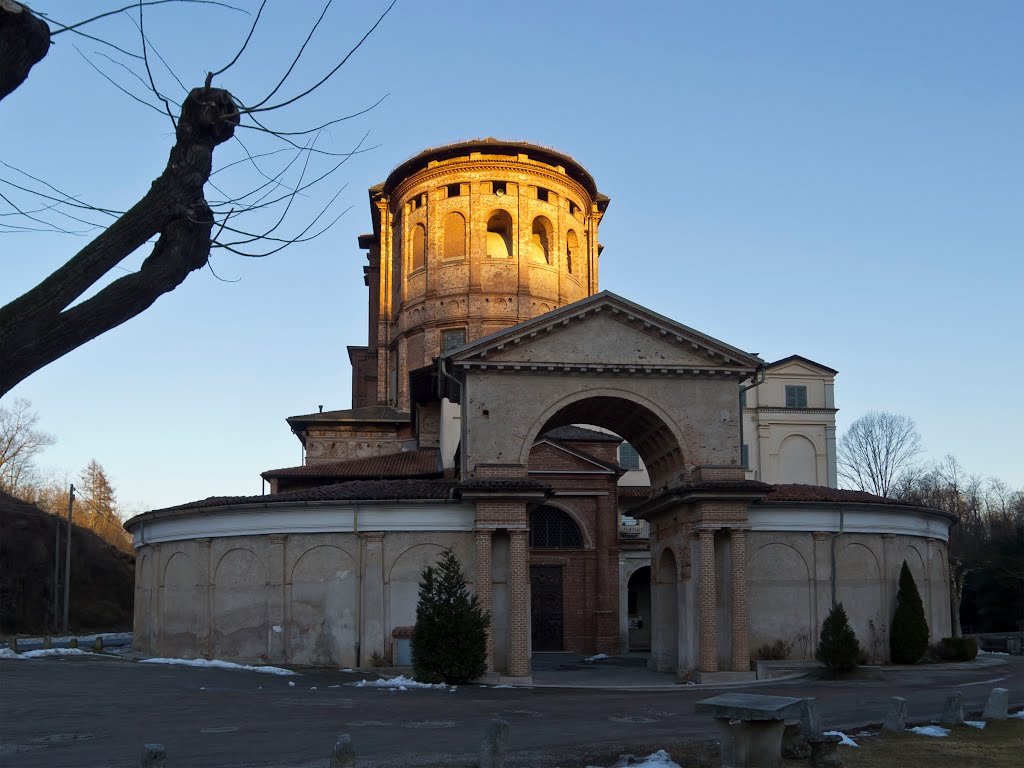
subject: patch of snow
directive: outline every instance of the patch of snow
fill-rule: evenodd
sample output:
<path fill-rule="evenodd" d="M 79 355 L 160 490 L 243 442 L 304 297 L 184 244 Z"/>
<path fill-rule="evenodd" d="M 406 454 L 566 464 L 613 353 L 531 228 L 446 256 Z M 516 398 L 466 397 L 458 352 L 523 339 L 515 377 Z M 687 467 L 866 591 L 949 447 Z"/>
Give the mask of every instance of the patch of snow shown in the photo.
<path fill-rule="evenodd" d="M 318 690 L 317 686 L 313 686 L 309 688 L 312 691 L 316 691 Z"/>
<path fill-rule="evenodd" d="M 20 658 L 27 659 L 40 658 L 54 656 L 65 656 L 96 655 L 76 648 L 51 648 L 49 649 L 41 649 L 24 652 L 20 654 Z"/>
<path fill-rule="evenodd" d="M 985 721 L 969 721 L 965 720 L 963 725 L 965 725 L 979 729 L 984 729 L 987 724 Z"/>
<path fill-rule="evenodd" d="M 629 755 L 621 756 L 619 760 L 612 768 L 625 768 L 627 765 L 630 768 L 681 768 L 681 766 L 672 760 L 669 754 L 664 750 L 659 750 L 644 758 L 638 760 L 635 756 Z M 598 768 L 595 766 L 587 766 L 587 768 Z"/>
<path fill-rule="evenodd" d="M 585 662 L 593 662 L 609 658 L 608 654 L 600 653 L 591 656 L 585 659 Z"/>
<path fill-rule="evenodd" d="M 509 684 L 499 684 L 501 685 L 496 685 L 492 686 L 492 688 L 499 689 L 511 689 L 515 687 Z"/>
<path fill-rule="evenodd" d="M 343 668 L 339 671 L 346 673 L 352 673 L 354 670 L 351 668 Z"/>
<path fill-rule="evenodd" d="M 1007 656 L 1010 654 L 1007 652 L 992 652 L 979 649 L 977 652 L 977 655 L 996 655 Z"/>
<path fill-rule="evenodd" d="M 283 632 L 283 627 L 279 625 L 273 625 L 272 627 L 272 631 L 277 634 L 279 634 Z"/>
<path fill-rule="evenodd" d="M 840 731 L 824 731 L 823 735 L 839 736 L 841 740 L 840 740 L 839 744 L 845 746 L 859 748 L 859 746 L 851 737 Z"/>
<path fill-rule="evenodd" d="M 5 646 L 0 647 L 0 659 L 22 659 L 23 657 L 19 654 L 13 651 L 9 648 Z"/>
<path fill-rule="evenodd" d="M 919 726 L 910 728 L 907 730 L 921 735 L 935 737 L 944 737 L 948 736 L 950 732 L 949 729 L 933 725 L 927 726 Z"/>
<path fill-rule="evenodd" d="M 356 687 L 384 688 L 394 690 L 406 690 L 410 688 L 443 689 L 449 689 L 445 683 L 432 684 L 419 682 L 401 675 L 389 679 L 363 680 L 347 684 Z"/>
<path fill-rule="evenodd" d="M 1008 717 L 1013 718 L 1024 719 L 1024 710 L 1022 710 L 1015 713 L 1009 714 Z"/>
<path fill-rule="evenodd" d="M 257 666 L 241 664 L 220 660 L 169 658 L 156 657 L 140 660 L 140 663 L 162 664 L 224 669 L 252 671 L 269 674 L 282 675 L 295 675 L 296 673 L 290 670 L 271 666 Z"/>
<path fill-rule="evenodd" d="M 293 681 L 289 681 L 288 683 L 289 687 L 295 687 L 295 682 Z"/>

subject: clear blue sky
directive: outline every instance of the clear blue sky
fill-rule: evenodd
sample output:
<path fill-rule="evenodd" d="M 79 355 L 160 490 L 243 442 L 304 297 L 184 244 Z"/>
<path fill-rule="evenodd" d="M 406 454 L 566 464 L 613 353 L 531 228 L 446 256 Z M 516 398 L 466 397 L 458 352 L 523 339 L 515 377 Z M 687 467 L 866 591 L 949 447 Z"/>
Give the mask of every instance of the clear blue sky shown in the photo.
<path fill-rule="evenodd" d="M 204 269 L 144 314 L 36 373 L 7 396 L 29 398 L 59 441 L 42 463 L 75 474 L 93 456 L 107 468 L 124 503 L 148 509 L 213 495 L 260 493 L 260 470 L 299 463 L 300 447 L 283 418 L 351 404 L 346 345 L 365 343 L 365 291 L 356 236 L 371 229 L 366 189 L 421 148 L 471 137 L 498 136 L 554 146 L 583 162 L 612 201 L 602 227 L 601 286 L 771 361 L 795 352 L 838 369 L 839 431 L 872 407 L 913 416 L 931 456 L 954 453 L 968 470 L 1024 486 L 1022 297 L 1024 293 L 1024 4 L 1017 2 L 594 2 L 585 4 L 534 0 L 506 3 L 403 0 L 330 84 L 274 125 L 297 129 L 363 108 L 390 93 L 375 111 L 330 129 L 322 147 L 350 148 L 366 130 L 377 150 L 355 157 L 310 205 L 348 184 L 336 206 L 349 211 L 324 237 L 260 261 L 219 253 L 212 264 L 227 284 Z M 84 62 L 71 43 L 90 55 L 101 46 L 64 34 L 17 93 L 0 104 L 0 157 L 71 192 L 116 208 L 136 201 L 164 165 L 171 139 L 168 121 L 121 95 Z M 219 8 L 166 6 L 147 12 L 147 33 L 187 86 L 201 85 L 204 72 L 224 65 L 244 35 L 247 18 Z M 274 1 L 249 53 L 219 82 L 248 103 L 264 95 L 320 11 L 319 3 Z M 85 242 L 82 236 L 0 233 L 0 304 L 32 286 Z M 360 37 L 387 4 L 373 0 L 332 6 L 294 80 L 306 84 Z M 36 1 L 35 7 L 64 22 L 117 3 Z M 133 26 L 123 17 L 89 30 L 137 49 Z M 178 101 L 183 92 L 156 66 L 155 74 Z M 224 147 L 219 163 L 239 158 L 238 147 Z M 124 263 L 134 270 L 145 256 L 142 250 Z"/>

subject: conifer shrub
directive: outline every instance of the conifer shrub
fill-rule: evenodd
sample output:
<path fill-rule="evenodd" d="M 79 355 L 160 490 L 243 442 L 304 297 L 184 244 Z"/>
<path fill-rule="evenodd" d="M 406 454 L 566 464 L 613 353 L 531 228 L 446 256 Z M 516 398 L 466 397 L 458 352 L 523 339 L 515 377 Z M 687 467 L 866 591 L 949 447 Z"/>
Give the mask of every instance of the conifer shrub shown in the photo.
<path fill-rule="evenodd" d="M 429 566 L 423 571 L 419 587 L 415 628 L 411 643 L 413 674 L 416 680 L 431 683 L 444 682 L 450 684 L 461 683 L 480 677 L 486 670 L 486 632 L 490 622 L 490 614 L 481 609 L 477 596 L 469 593 L 466 578 L 459 560 L 447 549 L 434 566 Z"/>
<path fill-rule="evenodd" d="M 840 673 L 850 671 L 856 667 L 863 652 L 841 603 L 835 603 L 822 625 L 816 658 L 827 667 L 833 679 Z"/>
<path fill-rule="evenodd" d="M 970 661 L 976 657 L 978 650 L 978 644 L 975 638 L 956 637 L 943 638 L 929 649 L 929 655 L 938 661 L 955 662 Z"/>
<path fill-rule="evenodd" d="M 912 574 L 905 560 L 900 573 L 896 610 L 892 622 L 890 632 L 890 657 L 893 664 L 914 664 L 922 658 L 927 650 L 929 631 L 922 601 Z"/>

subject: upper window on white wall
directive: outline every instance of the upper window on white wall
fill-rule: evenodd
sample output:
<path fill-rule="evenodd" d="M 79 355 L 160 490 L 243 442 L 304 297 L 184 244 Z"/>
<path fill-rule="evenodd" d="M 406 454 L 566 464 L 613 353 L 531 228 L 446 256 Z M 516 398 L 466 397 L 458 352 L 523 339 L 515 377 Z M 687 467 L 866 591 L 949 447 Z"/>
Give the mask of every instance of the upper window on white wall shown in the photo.
<path fill-rule="evenodd" d="M 807 408 L 807 387 L 803 385 L 785 385 L 786 408 Z"/>
<path fill-rule="evenodd" d="M 640 457 L 637 451 L 627 441 L 620 444 L 618 451 L 620 467 L 627 470 L 640 470 Z"/>

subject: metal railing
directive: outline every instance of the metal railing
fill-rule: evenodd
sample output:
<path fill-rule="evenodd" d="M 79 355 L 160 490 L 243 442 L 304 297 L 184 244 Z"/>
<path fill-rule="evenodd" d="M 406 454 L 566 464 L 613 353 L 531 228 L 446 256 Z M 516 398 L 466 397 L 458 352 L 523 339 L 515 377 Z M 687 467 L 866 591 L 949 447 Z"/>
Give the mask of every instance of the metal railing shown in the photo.
<path fill-rule="evenodd" d="M 620 539 L 636 540 L 644 540 L 650 538 L 650 524 L 646 521 L 637 520 L 631 521 L 620 521 L 619 528 L 619 535 Z"/>

